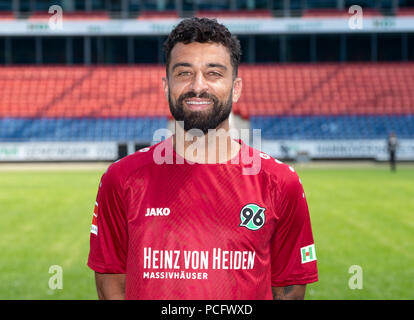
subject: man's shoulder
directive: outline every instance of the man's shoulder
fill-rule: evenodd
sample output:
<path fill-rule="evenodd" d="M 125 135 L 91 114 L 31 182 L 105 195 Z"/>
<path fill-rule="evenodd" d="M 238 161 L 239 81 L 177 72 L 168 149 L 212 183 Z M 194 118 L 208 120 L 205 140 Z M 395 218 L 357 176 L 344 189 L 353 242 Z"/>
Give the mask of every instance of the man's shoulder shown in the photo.
<path fill-rule="evenodd" d="M 161 142 L 151 146 L 145 147 L 140 149 L 135 152 L 120 159 L 116 161 L 110 165 L 104 175 L 108 175 L 115 179 L 124 180 L 131 176 L 136 172 L 149 166 L 154 164 L 154 150 Z"/>
<path fill-rule="evenodd" d="M 296 171 L 292 165 L 285 163 L 276 158 L 271 156 L 264 152 L 249 146 L 251 153 L 255 152 L 259 155 L 261 162 L 261 172 L 266 174 L 274 178 L 279 181 L 288 182 L 299 179 Z"/>
<path fill-rule="evenodd" d="M 289 198 L 295 198 L 299 195 L 305 196 L 303 191 L 303 187 L 302 182 L 300 178 L 293 165 L 285 163 L 276 158 L 272 157 L 266 153 L 259 151 L 260 156 L 261 160 L 261 173 L 266 175 L 267 177 L 266 181 L 270 181 L 271 186 L 276 189 L 278 193 L 283 194 L 284 197 Z"/>

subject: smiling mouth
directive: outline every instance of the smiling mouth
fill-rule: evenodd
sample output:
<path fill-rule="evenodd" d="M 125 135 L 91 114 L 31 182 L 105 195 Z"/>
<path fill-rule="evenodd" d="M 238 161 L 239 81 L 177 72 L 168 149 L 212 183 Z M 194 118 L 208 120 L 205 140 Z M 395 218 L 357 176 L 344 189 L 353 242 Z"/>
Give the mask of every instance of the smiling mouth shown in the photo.
<path fill-rule="evenodd" d="M 190 109 L 197 110 L 203 109 L 207 107 L 212 104 L 212 102 L 211 100 L 195 99 L 188 99 L 184 101 Z"/>

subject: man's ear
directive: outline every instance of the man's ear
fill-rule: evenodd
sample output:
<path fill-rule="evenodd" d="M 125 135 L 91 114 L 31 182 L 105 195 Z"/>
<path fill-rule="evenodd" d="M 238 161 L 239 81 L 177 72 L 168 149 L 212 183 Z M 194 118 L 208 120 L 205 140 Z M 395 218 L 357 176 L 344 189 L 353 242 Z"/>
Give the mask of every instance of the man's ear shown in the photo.
<path fill-rule="evenodd" d="M 168 102 L 168 79 L 167 77 L 163 77 L 162 80 L 164 93 L 167 100 Z"/>
<path fill-rule="evenodd" d="M 242 89 L 242 79 L 238 77 L 233 81 L 233 87 L 232 102 L 235 103 L 238 101 L 241 95 Z"/>

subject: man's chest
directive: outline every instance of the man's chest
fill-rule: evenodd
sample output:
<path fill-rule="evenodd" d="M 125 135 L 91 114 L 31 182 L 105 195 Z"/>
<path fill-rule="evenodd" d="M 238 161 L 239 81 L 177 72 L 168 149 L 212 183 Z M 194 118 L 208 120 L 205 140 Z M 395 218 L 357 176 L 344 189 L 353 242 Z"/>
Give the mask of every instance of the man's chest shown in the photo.
<path fill-rule="evenodd" d="M 130 241 L 142 244 L 144 246 L 154 246 L 173 249 L 178 247 L 199 250 L 219 248 L 231 250 L 267 250 L 275 230 L 276 222 L 273 204 L 272 193 L 258 180 L 241 179 L 237 181 L 226 181 L 202 179 L 184 179 L 179 185 L 169 183 L 168 179 L 154 183 L 149 183 L 135 199 L 130 200 L 128 215 L 128 230 Z"/>

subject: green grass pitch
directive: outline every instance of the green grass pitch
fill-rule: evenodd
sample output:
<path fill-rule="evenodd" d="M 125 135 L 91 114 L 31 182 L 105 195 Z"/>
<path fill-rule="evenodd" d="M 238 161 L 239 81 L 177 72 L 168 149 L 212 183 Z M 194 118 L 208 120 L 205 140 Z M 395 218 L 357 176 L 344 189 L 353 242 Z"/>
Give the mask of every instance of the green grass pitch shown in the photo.
<path fill-rule="evenodd" d="M 375 166 L 368 168 L 307 168 L 298 166 L 297 170 L 303 183 L 310 210 L 318 260 L 319 282 L 308 285 L 306 299 L 414 299 L 414 167 L 408 165 L 399 167 L 396 173 L 391 173 L 387 166 Z M 93 273 L 86 265 L 89 248 L 89 233 L 96 193 L 102 171 L 36 171 L 0 172 L 0 299 L 97 299 Z M 63 290 L 49 290 L 49 268 L 52 264 L 63 267 Z M 349 289 L 348 282 L 352 275 L 348 272 L 351 265 L 361 266 L 363 273 L 363 289 Z"/>

